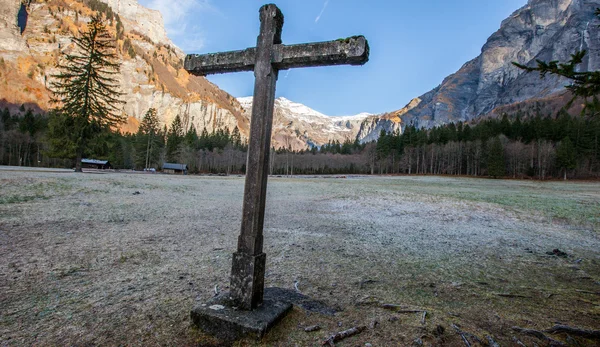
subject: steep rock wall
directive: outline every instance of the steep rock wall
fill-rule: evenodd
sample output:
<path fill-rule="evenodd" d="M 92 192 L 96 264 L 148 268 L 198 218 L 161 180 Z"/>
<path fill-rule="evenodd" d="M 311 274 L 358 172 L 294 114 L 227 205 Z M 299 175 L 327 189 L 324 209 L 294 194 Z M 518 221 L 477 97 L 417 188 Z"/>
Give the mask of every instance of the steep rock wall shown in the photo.
<path fill-rule="evenodd" d="M 454 121 L 469 120 L 488 113 L 499 107 L 537 98 L 545 98 L 563 90 L 568 81 L 551 76 L 540 81 L 539 75 L 534 73 L 528 74 L 512 65 L 512 61 L 534 67 L 536 60 L 550 61 L 554 60 L 567 61 L 576 50 L 587 50 L 588 54 L 582 67 L 584 71 L 600 69 L 600 22 L 594 14 L 595 9 L 600 6 L 600 0 L 530 0 L 527 5 L 513 13 L 510 17 L 503 21 L 499 30 L 491 36 L 483 47 L 481 55 L 467 63 L 456 73 L 448 77 L 438 87 L 418 98 L 422 101 L 418 105 L 402 115 L 402 119 L 405 124 L 413 124 L 419 127 L 431 127 Z"/>

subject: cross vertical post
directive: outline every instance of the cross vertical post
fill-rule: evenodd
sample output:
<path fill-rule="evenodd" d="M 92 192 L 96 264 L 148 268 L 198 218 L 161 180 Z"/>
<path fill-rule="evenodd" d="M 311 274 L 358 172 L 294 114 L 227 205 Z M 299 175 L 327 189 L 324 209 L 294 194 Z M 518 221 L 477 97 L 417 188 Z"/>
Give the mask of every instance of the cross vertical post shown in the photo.
<path fill-rule="evenodd" d="M 256 58 L 254 71 L 255 79 L 254 96 L 251 121 L 242 217 L 241 231 L 238 241 L 238 250 L 233 256 L 230 287 L 230 296 L 239 307 L 246 310 L 251 310 L 262 304 L 264 289 L 264 282 L 266 255 L 263 251 L 263 229 L 271 135 L 276 85 L 278 77 L 278 70 L 274 68 L 271 62 L 274 44 L 281 44 L 281 33 L 284 19 L 280 10 L 274 5 L 265 5 L 260 10 L 260 33 L 257 42 Z"/>

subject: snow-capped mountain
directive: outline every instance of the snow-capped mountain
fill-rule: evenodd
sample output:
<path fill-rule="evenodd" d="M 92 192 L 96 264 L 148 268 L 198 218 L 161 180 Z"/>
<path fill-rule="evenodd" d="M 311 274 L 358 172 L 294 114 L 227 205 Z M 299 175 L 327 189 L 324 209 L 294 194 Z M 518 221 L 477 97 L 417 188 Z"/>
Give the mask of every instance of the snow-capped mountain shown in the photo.
<path fill-rule="evenodd" d="M 294 102 L 282 97 L 275 100 L 275 110 L 273 124 L 273 145 L 276 147 L 290 147 L 293 149 L 301 149 L 314 146 L 320 146 L 331 141 L 338 141 L 342 143 L 347 140 L 354 141 L 360 133 L 364 123 L 373 118 L 380 118 L 378 116 L 367 113 L 362 113 L 351 116 L 327 116 L 302 104 Z M 252 110 L 253 97 L 244 97 L 237 99 L 240 104 L 245 111 L 247 117 L 249 118 Z"/>

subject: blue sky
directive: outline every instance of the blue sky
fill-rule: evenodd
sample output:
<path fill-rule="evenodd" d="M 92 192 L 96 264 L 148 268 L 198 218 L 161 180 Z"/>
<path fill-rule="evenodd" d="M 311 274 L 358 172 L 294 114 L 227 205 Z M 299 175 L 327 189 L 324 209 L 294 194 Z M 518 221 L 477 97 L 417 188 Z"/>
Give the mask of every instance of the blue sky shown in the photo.
<path fill-rule="evenodd" d="M 364 67 L 343 66 L 297 69 L 281 72 L 277 86 L 277 95 L 302 103 L 325 114 L 338 116 L 357 114 L 362 112 L 381 113 L 400 109 L 411 100 L 439 85 L 445 77 L 459 69 L 463 64 L 477 56 L 488 37 L 500 27 L 501 21 L 526 4 L 525 0 L 299 0 L 282 0 L 275 2 L 284 14 L 283 43 L 290 44 L 332 40 L 359 34 L 366 36 L 371 48 L 370 60 Z M 255 45 L 259 27 L 258 10 L 266 0 L 140 0 L 141 4 L 161 11 L 170 38 L 187 53 L 208 53 L 243 49 Z M 208 77 L 212 82 L 236 97 L 252 95 L 254 79 L 251 72 Z"/>

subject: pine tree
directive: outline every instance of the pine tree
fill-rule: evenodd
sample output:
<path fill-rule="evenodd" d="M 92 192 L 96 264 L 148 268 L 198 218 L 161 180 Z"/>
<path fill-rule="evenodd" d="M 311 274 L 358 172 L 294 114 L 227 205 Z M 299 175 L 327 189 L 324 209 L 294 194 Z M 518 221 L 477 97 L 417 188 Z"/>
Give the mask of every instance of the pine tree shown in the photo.
<path fill-rule="evenodd" d="M 10 130 L 12 124 L 11 123 L 11 116 L 10 112 L 7 107 L 5 107 L 0 116 L 0 121 L 1 121 L 3 125 L 4 131 L 6 131 Z"/>
<path fill-rule="evenodd" d="M 100 14 L 95 14 L 87 26 L 87 31 L 79 33 L 78 37 L 73 38 L 76 48 L 76 52 L 65 55 L 64 62 L 59 65 L 60 74 L 54 75 L 56 81 L 51 84 L 54 95 L 53 101 L 59 104 L 57 112 L 71 118 L 70 122 L 62 122 L 70 128 L 57 143 L 72 142 L 76 161 L 76 171 L 81 171 L 81 160 L 87 145 L 90 140 L 104 129 L 115 127 L 125 120 L 117 106 L 123 103 L 120 99 L 121 94 L 118 90 L 118 80 L 113 76 L 119 72 L 119 65 L 116 61 L 117 57 L 115 51 L 114 41 L 108 31 Z"/>
<path fill-rule="evenodd" d="M 564 180 L 568 179 L 567 178 L 567 170 L 575 169 L 576 165 L 576 151 L 569 137 L 565 137 L 560 143 L 557 149 L 556 154 L 556 160 L 559 167 L 564 173 Z"/>
<path fill-rule="evenodd" d="M 517 115 L 516 119 L 511 125 L 511 139 L 514 140 L 520 140 L 522 137 L 522 128 L 523 126 L 519 115 Z"/>
<path fill-rule="evenodd" d="M 471 141 L 473 140 L 472 135 L 472 129 L 469 124 L 467 124 L 464 126 L 463 135 L 463 140 L 466 141 Z"/>
<path fill-rule="evenodd" d="M 31 109 L 28 109 L 27 111 L 21 119 L 19 123 L 19 131 L 22 133 L 28 133 L 32 138 L 39 129 L 39 116 L 36 117 Z"/>
<path fill-rule="evenodd" d="M 351 143 L 350 139 L 346 139 L 342 145 L 341 150 L 341 154 L 346 155 L 348 155 L 352 153 L 352 141 Z"/>
<path fill-rule="evenodd" d="M 231 137 L 231 141 L 234 147 L 234 148 L 239 149 L 242 147 L 242 143 L 241 136 L 239 130 L 240 129 L 236 126 L 233 131 Z"/>
<path fill-rule="evenodd" d="M 49 114 L 47 135 L 50 148 L 48 152 L 49 157 L 60 158 L 72 158 L 76 150 L 76 142 L 71 140 L 73 137 L 72 131 L 75 127 L 75 118 L 62 113 L 57 112 L 56 110 L 52 110 Z"/>
<path fill-rule="evenodd" d="M 390 152 L 390 141 L 391 141 L 390 137 L 385 130 L 386 129 L 382 129 L 379 136 L 376 147 L 377 152 L 378 156 L 379 159 L 383 159 L 387 158 Z"/>
<path fill-rule="evenodd" d="M 185 145 L 191 149 L 195 151 L 198 147 L 199 138 L 196 129 L 194 125 L 192 124 L 189 129 L 184 138 Z"/>
<path fill-rule="evenodd" d="M 507 114 L 503 114 L 500 124 L 500 133 L 504 135 L 509 138 L 512 138 L 512 127 Z"/>
<path fill-rule="evenodd" d="M 207 149 L 212 150 L 212 148 L 209 149 L 210 145 L 209 135 L 207 129 L 204 127 L 199 138 L 199 143 L 198 145 L 199 149 Z"/>
<path fill-rule="evenodd" d="M 150 108 L 146 113 L 143 118 L 138 131 L 138 137 L 142 140 L 145 145 L 145 158 L 144 167 L 149 168 L 154 156 L 152 155 L 158 147 L 159 140 L 159 136 L 160 128 L 159 121 L 156 109 Z"/>
<path fill-rule="evenodd" d="M 505 163 L 504 150 L 501 142 L 499 137 L 497 137 L 491 141 L 491 145 L 489 149 L 488 157 L 487 161 L 488 175 L 494 178 L 504 177 L 505 173 Z"/>
<path fill-rule="evenodd" d="M 181 118 L 178 114 L 174 119 L 169 130 L 167 134 L 167 160 L 171 162 L 177 162 L 177 156 L 179 151 L 179 147 L 182 142 L 184 134 L 183 126 Z"/>

